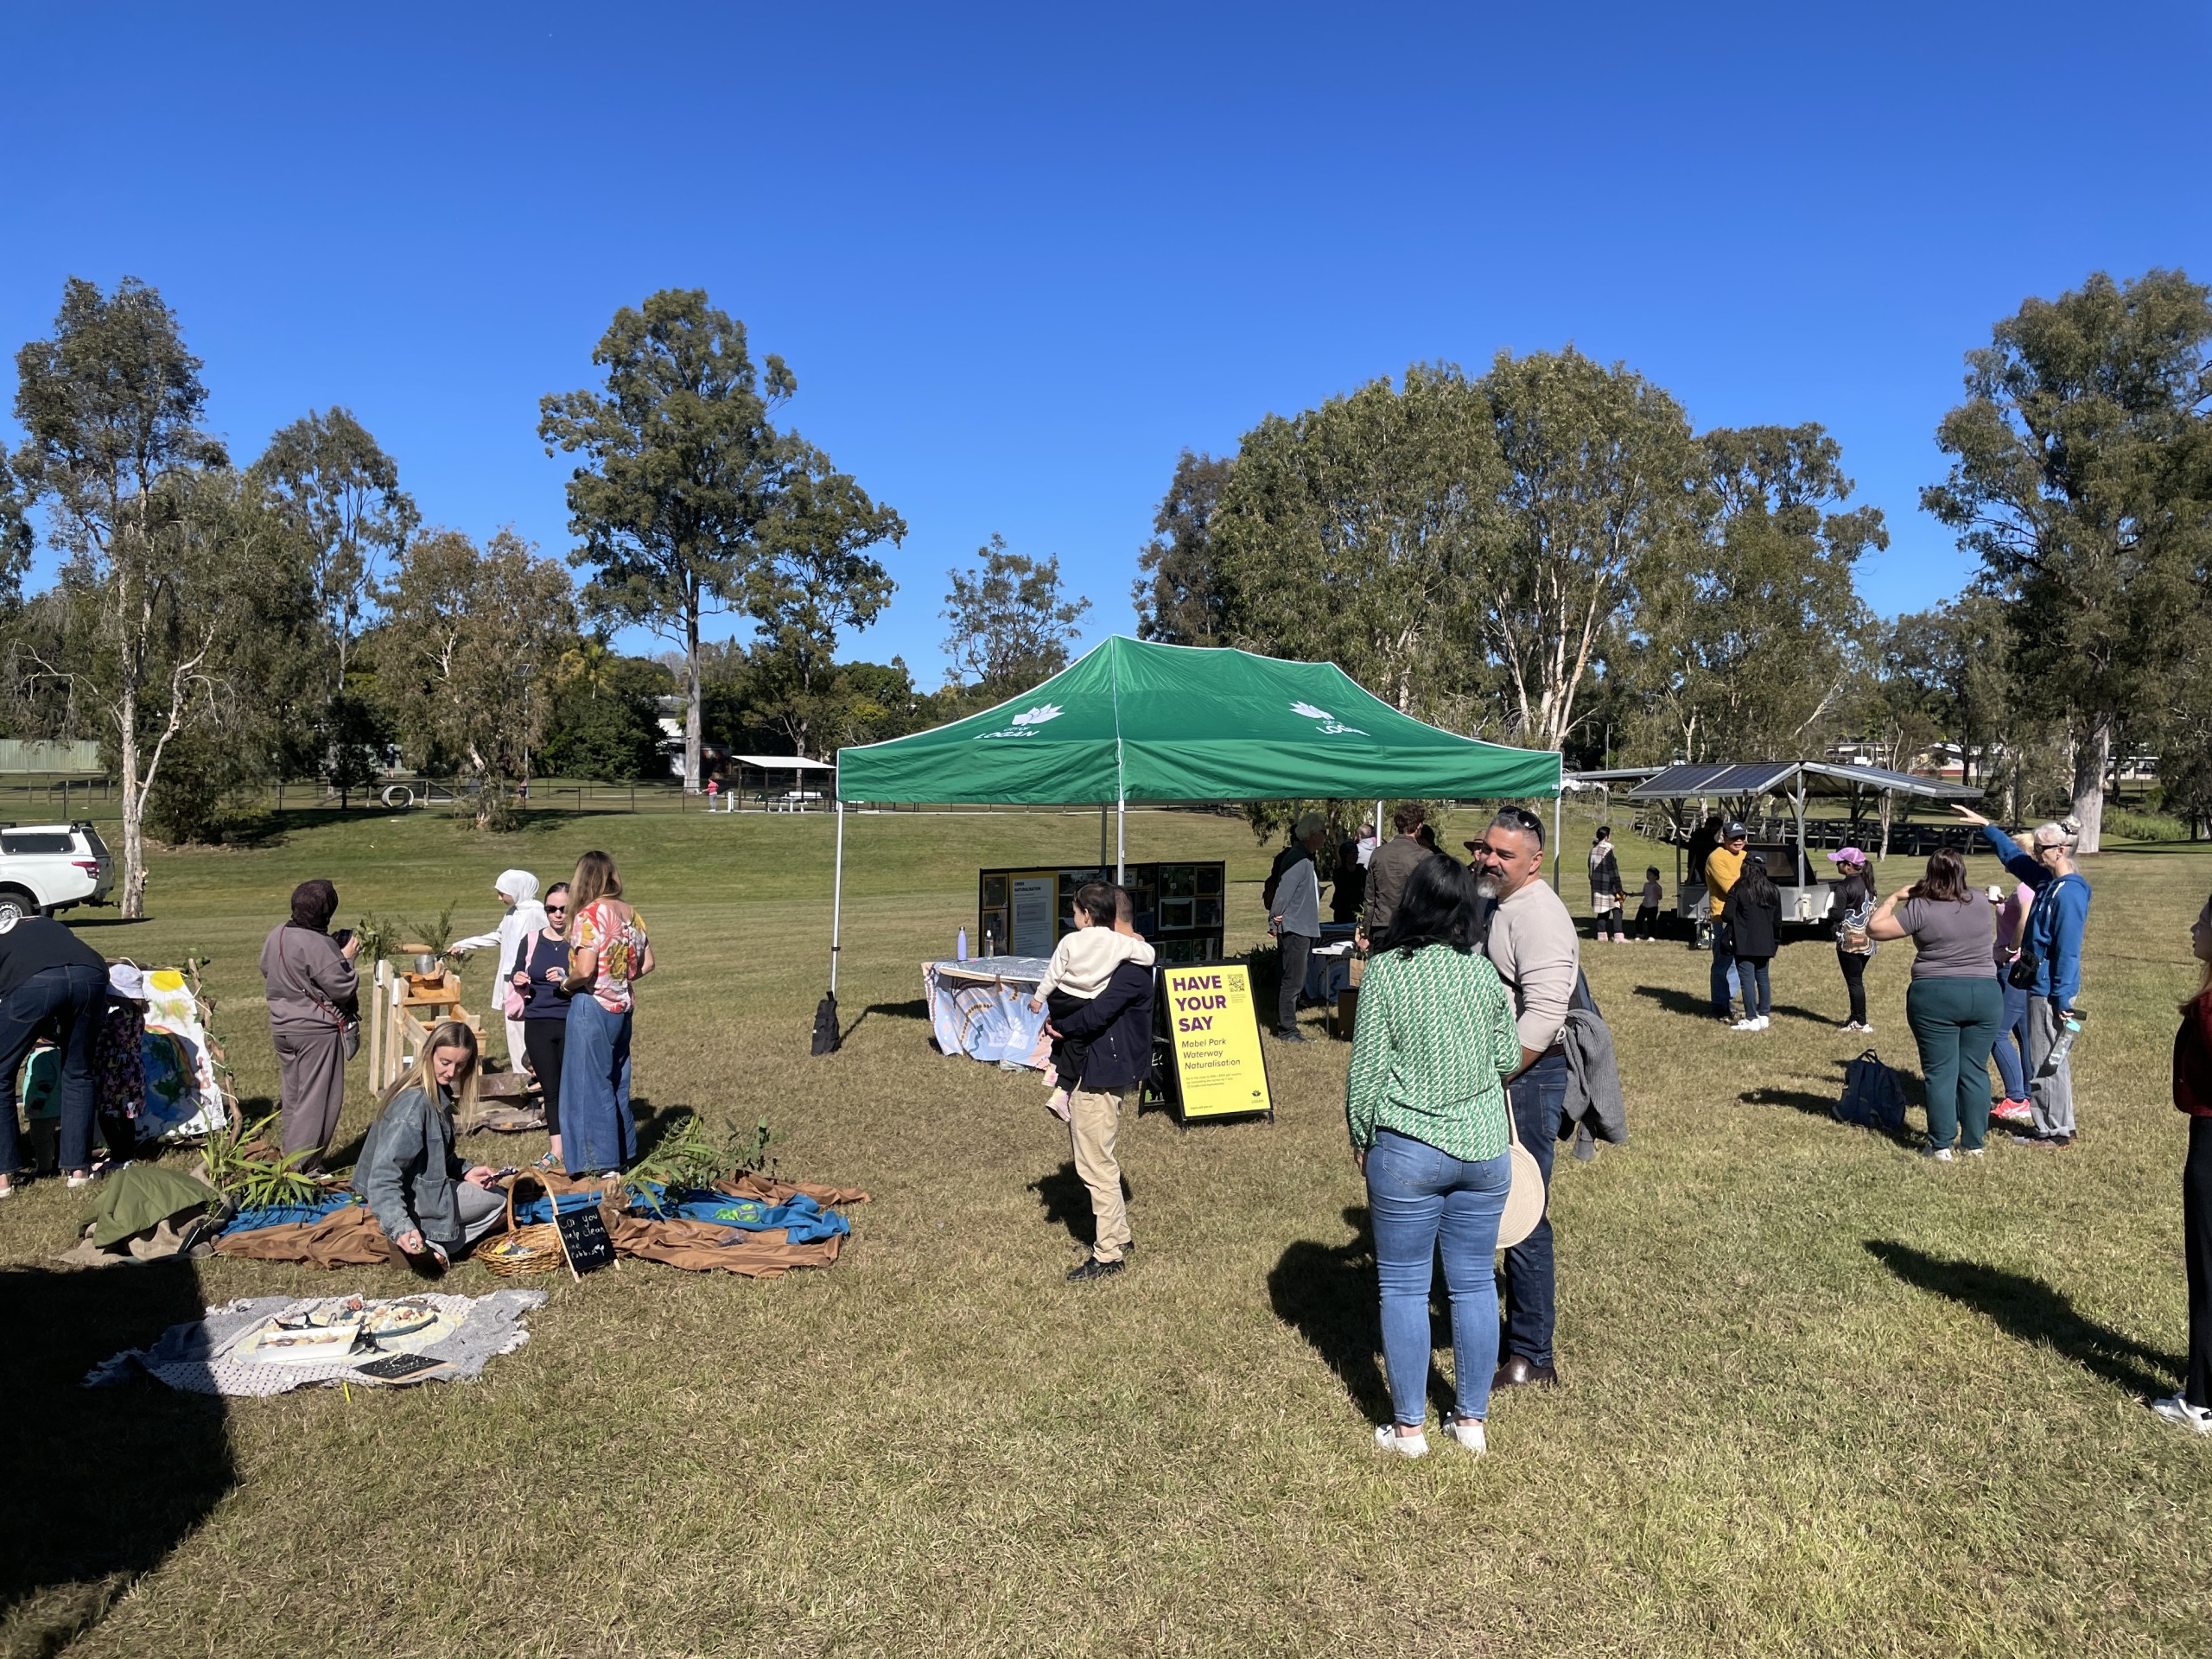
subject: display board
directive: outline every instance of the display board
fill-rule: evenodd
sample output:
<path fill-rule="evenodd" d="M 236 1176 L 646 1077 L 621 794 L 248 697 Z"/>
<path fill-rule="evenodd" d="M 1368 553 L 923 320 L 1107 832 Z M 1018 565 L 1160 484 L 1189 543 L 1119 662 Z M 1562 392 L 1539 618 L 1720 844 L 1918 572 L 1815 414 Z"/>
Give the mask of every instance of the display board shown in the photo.
<path fill-rule="evenodd" d="M 1224 952 L 1225 918 L 1225 864 L 1217 862 L 1160 862 L 1124 865 L 1125 885 L 1131 890 L 1135 927 L 1154 945 L 1160 963 L 1175 964 L 1220 962 Z M 978 914 L 972 946 L 982 954 L 1049 957 L 1061 936 L 1073 929 L 1073 895 L 1086 882 L 1114 880 L 1111 868 L 1088 868 L 987 869 L 979 871 Z"/>
<path fill-rule="evenodd" d="M 1173 1061 L 1176 1105 L 1183 1121 L 1260 1114 L 1272 1116 L 1274 1109 L 1249 969 L 1243 964 L 1217 963 L 1196 967 L 1165 967 L 1160 970 L 1159 995 Z"/>

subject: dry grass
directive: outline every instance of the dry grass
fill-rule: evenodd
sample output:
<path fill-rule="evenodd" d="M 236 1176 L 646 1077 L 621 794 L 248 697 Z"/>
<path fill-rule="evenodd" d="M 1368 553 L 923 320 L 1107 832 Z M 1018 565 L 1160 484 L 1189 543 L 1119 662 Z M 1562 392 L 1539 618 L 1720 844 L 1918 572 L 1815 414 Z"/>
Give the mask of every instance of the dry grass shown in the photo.
<path fill-rule="evenodd" d="M 332 874 L 346 907 L 416 913 L 481 893 L 506 861 L 552 870 L 592 843 L 621 856 L 666 967 L 642 999 L 638 1086 L 652 1108 L 770 1117 L 785 1171 L 872 1189 L 836 1268 L 759 1285 L 633 1263 L 556 1292 L 528 1346 L 472 1387 L 211 1403 L 139 1383 L 97 1394 L 73 1387 L 89 1363 L 213 1300 L 302 1288 L 397 1289 L 399 1273 L 335 1274 L 226 1262 L 68 1275 L 40 1265 L 67 1243 L 73 1204 L 45 1182 L 0 1210 L 11 1503 L 0 1585 L 10 1650 L 88 1655 L 1333 1652 L 2196 1653 L 2206 1649 L 2212 1448 L 2153 1420 L 2135 1395 L 2171 1385 L 2184 1338 L 2177 1184 L 2183 1127 L 2166 1102 L 2166 1041 L 2212 860 L 2182 849 L 2113 854 L 2098 864 L 2081 1146 L 2066 1155 L 1998 1147 L 1980 1166 L 1936 1166 L 1825 1116 L 1847 1056 L 1841 986 L 1825 946 L 1791 946 L 1777 963 L 1775 1029 L 1740 1037 L 1700 1019 L 1707 960 L 1670 945 L 1592 949 L 1590 973 L 1618 1035 L 1637 1144 L 1559 1167 L 1562 1392 L 1498 1402 L 1489 1459 L 1378 1462 L 1366 1444 L 1382 1399 L 1361 1198 L 1341 1131 L 1342 1047 L 1273 1050 L 1281 1121 L 1183 1131 L 1152 1113 L 1124 1135 L 1141 1257 L 1122 1278 L 1080 1291 L 1061 1282 L 1088 1217 L 1036 1084 L 927 1050 L 915 966 L 972 918 L 973 868 L 1094 848 L 1095 820 L 1043 817 L 859 818 L 852 832 L 843 1053 L 805 1056 L 826 951 L 828 819 L 562 818 L 488 842 L 429 818 L 319 824 L 271 849 L 169 856 L 156 868 L 154 924 L 88 935 L 143 958 L 209 950 L 245 1093 L 274 1091 L 253 958 L 296 879 Z M 1235 922 L 1255 937 L 1265 855 L 1235 823 L 1153 814 L 1132 818 L 1132 857 L 1192 850 L 1230 857 Z M 1906 1062 L 1903 950 L 1885 950 L 1869 978 L 1883 1052 Z"/>

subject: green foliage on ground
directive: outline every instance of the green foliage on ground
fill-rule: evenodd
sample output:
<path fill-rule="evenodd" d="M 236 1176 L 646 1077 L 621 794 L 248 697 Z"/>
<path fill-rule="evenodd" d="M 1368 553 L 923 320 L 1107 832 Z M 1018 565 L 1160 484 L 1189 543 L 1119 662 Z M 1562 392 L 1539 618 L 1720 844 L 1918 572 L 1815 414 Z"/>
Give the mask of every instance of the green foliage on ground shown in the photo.
<path fill-rule="evenodd" d="M 1364 1204 L 1341 1127 L 1342 1046 L 1268 1049 L 1278 1122 L 1180 1129 L 1156 1112 L 1124 1121 L 1122 1149 L 1141 1250 L 1131 1271 L 1098 1287 L 1065 1286 L 1088 1215 L 1038 1082 L 929 1051 L 917 966 L 974 924 L 975 868 L 1091 856 L 1095 816 L 855 815 L 849 823 L 842 1052 L 806 1055 L 825 969 L 832 822 L 818 816 L 551 815 L 493 844 L 435 813 L 321 823 L 270 847 L 157 855 L 145 925 L 84 929 L 103 949 L 162 962 L 204 942 L 241 1093 L 257 1116 L 275 1086 L 254 957 L 301 877 L 328 874 L 346 909 L 418 914 L 518 861 L 550 876 L 594 844 L 616 852 L 664 968 L 640 988 L 636 1078 L 649 1141 L 683 1115 L 775 1123 L 783 1173 L 871 1190 L 836 1268 L 758 1284 L 632 1262 L 550 1290 L 528 1344 L 473 1385 L 212 1402 L 137 1381 L 109 1392 L 79 1386 L 96 1362 L 232 1296 L 416 1289 L 400 1268 L 328 1273 L 238 1262 L 60 1272 L 82 1197 L 39 1181 L 0 1209 L 0 1316 L 14 1336 L 0 1439 L 17 1501 L 0 1580 L 0 1649 L 85 1655 L 864 1653 L 927 1643 L 944 1654 L 1318 1653 L 2196 1654 L 2212 1593 L 2210 1446 L 2153 1419 L 2135 1396 L 2174 1387 L 2185 1332 L 2177 1181 L 2185 1129 L 2166 1099 L 2166 1051 L 2212 857 L 2171 845 L 2094 860 L 2080 1147 L 1939 1166 L 1828 1116 L 1844 1060 L 1867 1046 L 1910 1063 L 1901 1012 L 1910 951 L 1885 945 L 1870 969 L 1875 1036 L 1842 1034 L 1843 988 L 1825 944 L 1790 944 L 1777 962 L 1775 1028 L 1737 1036 L 1700 1019 L 1708 959 L 1669 944 L 1590 947 L 1589 976 L 1617 1033 L 1636 1143 L 1558 1175 L 1561 1393 L 1497 1401 L 1490 1459 L 1380 1462 L 1367 1446 L 1382 1395 Z M 1236 818 L 1144 812 L 1130 817 L 1130 855 L 1226 858 L 1236 946 L 1259 944 L 1267 849 Z M 1566 892 L 1581 914 L 1589 820 L 1569 808 Z M 541 1141 L 466 1141 L 470 1159 L 526 1163 Z M 340 1138 L 342 1165 L 370 1115 L 358 1068 Z M 1672 851 L 1623 839 L 1623 870 L 1675 869 Z M 490 952 L 467 964 L 470 1007 L 484 1006 Z M 480 1294 L 496 1281 L 463 1265 L 449 1287 Z"/>

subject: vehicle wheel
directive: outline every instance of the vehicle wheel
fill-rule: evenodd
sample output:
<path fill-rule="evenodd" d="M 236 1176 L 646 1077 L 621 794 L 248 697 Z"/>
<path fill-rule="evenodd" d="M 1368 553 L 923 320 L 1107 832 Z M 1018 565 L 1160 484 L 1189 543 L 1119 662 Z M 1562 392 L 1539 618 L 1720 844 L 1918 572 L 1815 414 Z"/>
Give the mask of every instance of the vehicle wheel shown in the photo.
<path fill-rule="evenodd" d="M 0 888 L 0 929 L 11 929 L 23 918 L 39 916 L 44 912 L 33 895 L 19 887 Z"/>

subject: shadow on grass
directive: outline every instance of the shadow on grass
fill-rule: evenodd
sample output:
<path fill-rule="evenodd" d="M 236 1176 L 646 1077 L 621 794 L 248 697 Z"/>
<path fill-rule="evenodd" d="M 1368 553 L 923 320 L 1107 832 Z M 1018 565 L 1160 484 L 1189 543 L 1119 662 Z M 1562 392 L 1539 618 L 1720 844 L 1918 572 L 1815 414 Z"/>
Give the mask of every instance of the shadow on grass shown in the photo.
<path fill-rule="evenodd" d="M 1355 1205 L 1344 1213 L 1356 1236 L 1336 1247 L 1306 1239 L 1289 1244 L 1268 1276 L 1270 1303 L 1277 1317 L 1294 1327 L 1338 1376 L 1356 1405 L 1376 1422 L 1389 1421 L 1392 1408 L 1380 1355 L 1380 1329 L 1368 1211 Z"/>
<path fill-rule="evenodd" d="M 1670 988 L 1640 984 L 1634 988 L 1637 995 L 1656 1001 L 1670 1013 L 1693 1016 L 1704 1020 L 1716 1020 L 1709 997 Z"/>
<path fill-rule="evenodd" d="M 235 1484 L 222 1399 L 175 1392 L 142 1374 L 117 1387 L 88 1391 L 81 1382 L 92 1366 L 122 1349 L 148 1345 L 170 1325 L 201 1318 L 205 1305 L 192 1264 L 172 1261 L 104 1269 L 0 1271 L 0 1325 L 14 1333 L 0 1441 L 10 1491 L 10 1545 L 0 1556 L 0 1652 L 29 1655 L 56 1654 L 96 1624 L 124 1593 L 201 1522 Z"/>
<path fill-rule="evenodd" d="M 1783 1105 L 1815 1116 L 1833 1119 L 1835 1098 L 1803 1090 L 1764 1087 L 1742 1092 L 1738 1098 L 1745 1105 Z"/>
<path fill-rule="evenodd" d="M 1838 1024 L 1833 1015 L 1792 1004 L 1776 1004 L 1771 1010 L 1773 1017 L 1786 1017 L 1809 1022 L 1824 1027 L 1834 1027 Z"/>
<path fill-rule="evenodd" d="M 892 1019 L 925 1020 L 928 1018 L 926 1001 L 921 997 L 901 1002 L 881 1002 L 867 1005 L 852 1022 L 841 1032 L 839 1040 L 841 1045 L 850 1038 L 872 1014 Z"/>
<path fill-rule="evenodd" d="M 2046 1344 L 2070 1360 L 2121 1389 L 2150 1397 L 2169 1393 L 2186 1368 L 2183 1357 L 2145 1345 L 2076 1312 L 2067 1296 L 2037 1278 L 1965 1260 L 1936 1256 L 1891 1241 L 1866 1240 L 1863 1247 L 1905 1283 L 1976 1310 L 2014 1338 L 2032 1344 Z"/>
<path fill-rule="evenodd" d="M 1057 1170 L 1028 1184 L 1028 1190 L 1038 1195 L 1046 1223 L 1063 1225 L 1075 1242 L 1086 1246 L 1094 1245 L 1096 1229 L 1089 1192 L 1077 1174 L 1072 1161 L 1062 1163 Z M 1120 1182 L 1125 1203 L 1133 1198 L 1133 1191 L 1125 1173 Z"/>

